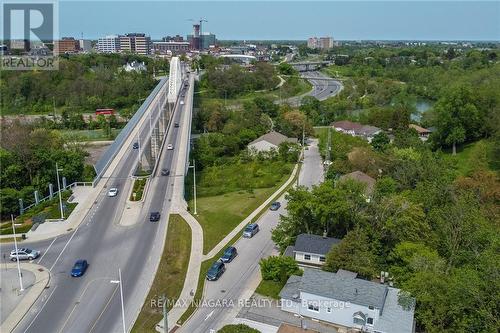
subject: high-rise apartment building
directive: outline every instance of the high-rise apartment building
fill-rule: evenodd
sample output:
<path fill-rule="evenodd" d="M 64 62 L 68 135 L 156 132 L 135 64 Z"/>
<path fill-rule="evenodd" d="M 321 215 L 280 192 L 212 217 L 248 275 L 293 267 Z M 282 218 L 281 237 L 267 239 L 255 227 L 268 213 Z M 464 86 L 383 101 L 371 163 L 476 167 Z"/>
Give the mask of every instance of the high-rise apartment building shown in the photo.
<path fill-rule="evenodd" d="M 321 38 L 315 37 L 309 37 L 307 41 L 307 47 L 313 49 L 328 49 L 333 48 L 334 44 L 334 42 L 333 37 L 319 37 Z"/>
<path fill-rule="evenodd" d="M 127 52 L 139 54 L 143 55 L 147 55 L 151 53 L 151 38 L 143 33 L 129 33 L 125 35 L 120 35 L 119 38 L 120 48 L 121 52 Z"/>

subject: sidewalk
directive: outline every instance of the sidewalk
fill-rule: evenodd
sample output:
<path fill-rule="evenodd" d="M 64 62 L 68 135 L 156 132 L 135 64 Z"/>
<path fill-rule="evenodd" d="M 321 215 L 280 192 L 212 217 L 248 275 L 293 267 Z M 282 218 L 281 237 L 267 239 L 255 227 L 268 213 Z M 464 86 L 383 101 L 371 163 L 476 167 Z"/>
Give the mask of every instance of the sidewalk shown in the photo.
<path fill-rule="evenodd" d="M 28 263 L 22 263 L 20 266 L 26 278 L 23 292 L 19 295 L 19 290 L 4 290 L 4 287 L 10 282 L 2 275 L 2 312 L 11 310 L 6 318 L 1 324 L 0 331 L 5 332 L 12 332 L 38 298 L 49 283 L 50 279 L 49 271 L 39 265 Z M 9 278 L 14 278 L 14 283 L 12 284 L 18 286 L 17 263 L 8 263 L 6 264 L 2 264 L 2 270 L 5 265 L 8 270 L 14 270 L 14 274 L 9 274 Z M 10 292 L 16 293 L 4 297 L 4 293 L 8 293 Z M 7 303 L 11 302 L 11 307 Z M 25 273 L 29 271 L 29 275 Z"/>

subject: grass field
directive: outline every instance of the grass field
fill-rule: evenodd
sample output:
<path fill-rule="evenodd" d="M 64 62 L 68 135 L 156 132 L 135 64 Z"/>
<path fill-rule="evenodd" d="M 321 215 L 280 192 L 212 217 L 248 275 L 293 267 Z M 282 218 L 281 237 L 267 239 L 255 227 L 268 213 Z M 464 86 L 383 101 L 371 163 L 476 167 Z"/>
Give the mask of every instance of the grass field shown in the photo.
<path fill-rule="evenodd" d="M 198 214 L 196 217 L 203 229 L 204 235 L 204 246 L 203 253 L 206 254 L 216 245 L 244 219 L 253 211 L 261 205 L 288 177 L 288 174 L 277 186 L 269 188 L 256 189 L 251 192 L 243 191 L 233 192 L 215 196 L 197 198 L 197 210 Z M 191 199 L 189 206 L 193 211 L 194 203 Z"/>
<path fill-rule="evenodd" d="M 146 186 L 147 178 L 141 178 L 139 179 L 135 179 L 134 182 L 133 189 L 130 196 L 130 201 L 140 201 L 142 198 L 145 186 Z"/>
<path fill-rule="evenodd" d="M 458 172 L 461 175 L 465 176 L 475 170 L 481 169 L 498 170 L 498 156 L 496 161 L 493 151 L 493 141 L 481 140 L 476 142 L 470 143 L 457 147 L 457 152 L 456 156 L 451 156 L 451 150 L 450 153 L 450 158 L 456 159 Z"/>
<path fill-rule="evenodd" d="M 279 293 L 284 286 L 284 283 L 274 281 L 270 280 L 262 280 L 258 286 L 255 292 L 263 296 L 271 297 L 271 298 L 275 299 L 279 299 Z"/>
<path fill-rule="evenodd" d="M 170 215 L 165 247 L 162 256 L 154 281 L 139 315 L 132 329 L 133 333 L 152 332 L 156 332 L 155 325 L 163 318 L 162 313 L 162 308 L 151 306 L 165 293 L 169 299 L 178 299 L 183 286 L 189 262 L 191 243 L 191 230 L 187 222 L 178 215 Z"/>
<path fill-rule="evenodd" d="M 264 91 L 250 92 L 237 96 L 238 97 L 223 99 L 225 98 L 217 98 L 210 96 L 206 92 L 201 92 L 200 97 L 204 100 L 215 100 L 219 101 L 227 106 L 232 107 L 240 107 L 244 102 L 252 100 L 257 97 L 268 97 L 276 100 L 280 99 L 284 99 L 295 96 L 298 96 L 308 92 L 311 90 L 312 86 L 307 80 L 301 79 L 292 79 L 284 78 L 287 80 L 281 88 L 276 89 L 268 91 Z"/>

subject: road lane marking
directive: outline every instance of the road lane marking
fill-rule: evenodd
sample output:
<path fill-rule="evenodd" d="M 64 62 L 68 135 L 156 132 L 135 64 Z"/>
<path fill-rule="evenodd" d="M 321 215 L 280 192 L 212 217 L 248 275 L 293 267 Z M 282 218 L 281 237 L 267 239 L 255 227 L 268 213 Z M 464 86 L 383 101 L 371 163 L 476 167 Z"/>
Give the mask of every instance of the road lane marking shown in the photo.
<path fill-rule="evenodd" d="M 45 251 L 41 257 L 38 261 L 37 264 L 41 264 L 40 263 L 49 250 L 53 244 L 57 239 L 59 237 L 55 237 L 53 241 L 51 242 L 49 246 Z"/>
<path fill-rule="evenodd" d="M 43 310 L 46 305 L 57 288 L 57 285 L 56 285 L 48 297 L 43 305 L 28 326 L 24 332 L 24 333 L 28 332 L 29 329 L 33 324 L 36 320 L 39 315 Z"/>
<path fill-rule="evenodd" d="M 91 333 L 94 329 L 97 323 L 102 316 L 103 314 L 106 310 L 114 296 L 119 287 L 119 285 L 117 285 L 111 296 L 105 306 L 101 313 L 99 315 L 89 331 L 89 333 Z"/>
<path fill-rule="evenodd" d="M 212 310 L 206 317 L 204 321 L 208 320 L 213 314 L 215 310 Z"/>
<path fill-rule="evenodd" d="M 67 242 L 58 256 L 49 270 L 50 273 L 54 267 L 59 259 L 62 255 L 69 244 L 79 229 L 80 226 L 78 226 L 73 233 Z"/>

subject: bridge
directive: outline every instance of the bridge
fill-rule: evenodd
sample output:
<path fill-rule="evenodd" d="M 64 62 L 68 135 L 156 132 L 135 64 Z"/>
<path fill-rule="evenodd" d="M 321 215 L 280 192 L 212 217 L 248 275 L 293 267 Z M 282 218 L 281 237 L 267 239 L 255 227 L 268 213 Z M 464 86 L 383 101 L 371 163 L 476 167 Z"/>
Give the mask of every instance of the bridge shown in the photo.
<path fill-rule="evenodd" d="M 252 61 L 254 61 L 258 59 L 254 56 L 238 54 L 225 54 L 218 57 L 223 58 L 227 58 L 241 60 L 245 62 L 249 63 Z"/>
<path fill-rule="evenodd" d="M 290 62 L 289 64 L 295 68 L 296 70 L 300 72 L 315 71 L 323 67 L 330 65 L 333 62 L 329 61 L 313 61 L 311 62 Z"/>

